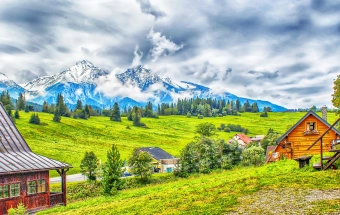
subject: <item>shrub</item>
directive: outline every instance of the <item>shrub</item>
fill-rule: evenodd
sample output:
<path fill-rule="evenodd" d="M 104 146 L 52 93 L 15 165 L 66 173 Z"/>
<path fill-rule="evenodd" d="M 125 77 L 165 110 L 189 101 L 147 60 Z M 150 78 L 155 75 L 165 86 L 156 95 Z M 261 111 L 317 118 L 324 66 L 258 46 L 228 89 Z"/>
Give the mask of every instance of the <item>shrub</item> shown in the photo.
<path fill-rule="evenodd" d="M 187 118 L 191 118 L 191 113 L 189 111 L 187 114 Z"/>
<path fill-rule="evenodd" d="M 202 115 L 198 115 L 198 119 L 203 119 L 205 117 Z"/>
<path fill-rule="evenodd" d="M 26 214 L 27 209 L 23 203 L 19 203 L 17 207 L 18 208 L 10 208 L 8 211 L 8 215 L 26 215 L 27 213 Z"/>
<path fill-rule="evenodd" d="M 255 166 L 259 166 L 263 164 L 265 160 L 264 153 L 264 149 L 261 147 L 257 146 L 253 146 L 243 151 L 242 156 L 243 157 L 242 164 L 245 166 L 251 166 L 251 165 Z"/>
<path fill-rule="evenodd" d="M 230 132 L 232 130 L 228 127 L 225 127 L 224 131 L 226 132 Z"/>
<path fill-rule="evenodd" d="M 34 124 L 35 124 L 39 125 L 40 123 L 40 119 L 38 115 L 38 114 L 33 113 L 30 118 L 29 123 Z"/>
<path fill-rule="evenodd" d="M 268 113 L 266 112 L 262 113 L 261 112 L 260 117 L 268 117 Z"/>

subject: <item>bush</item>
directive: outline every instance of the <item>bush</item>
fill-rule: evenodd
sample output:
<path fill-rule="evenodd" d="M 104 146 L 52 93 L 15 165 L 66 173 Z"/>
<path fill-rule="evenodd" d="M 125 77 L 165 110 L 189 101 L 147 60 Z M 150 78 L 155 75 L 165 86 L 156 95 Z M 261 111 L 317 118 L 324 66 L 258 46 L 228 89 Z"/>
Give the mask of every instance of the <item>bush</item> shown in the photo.
<path fill-rule="evenodd" d="M 39 125 L 40 123 L 40 119 L 38 115 L 38 114 L 33 113 L 30 118 L 29 123 L 34 124 L 35 124 Z"/>
<path fill-rule="evenodd" d="M 205 117 L 202 115 L 198 115 L 198 119 L 203 119 Z"/>
<path fill-rule="evenodd" d="M 245 166 L 259 166 L 263 164 L 265 160 L 264 153 L 264 149 L 261 147 L 257 146 L 253 146 L 243 151 L 242 156 L 243 157 L 242 164 Z"/>
<path fill-rule="evenodd" d="M 191 113 L 189 111 L 187 114 L 187 118 L 191 118 Z"/>
<path fill-rule="evenodd" d="M 232 130 L 228 127 L 225 127 L 224 131 L 226 132 L 230 132 Z"/>
<path fill-rule="evenodd" d="M 24 215 L 28 213 L 26 213 L 27 209 L 23 203 L 19 203 L 17 207 L 18 208 L 10 208 L 8 211 L 8 215 Z"/>
<path fill-rule="evenodd" d="M 266 112 L 262 113 L 261 112 L 260 117 L 268 117 L 268 113 Z"/>

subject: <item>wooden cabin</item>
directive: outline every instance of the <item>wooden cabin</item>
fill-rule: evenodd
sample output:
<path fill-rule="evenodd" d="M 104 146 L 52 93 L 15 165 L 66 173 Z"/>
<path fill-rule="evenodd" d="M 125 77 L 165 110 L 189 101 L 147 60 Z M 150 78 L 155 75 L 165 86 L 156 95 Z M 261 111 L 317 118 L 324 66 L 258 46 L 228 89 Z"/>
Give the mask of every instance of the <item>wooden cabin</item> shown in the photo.
<path fill-rule="evenodd" d="M 17 207 L 18 203 L 23 203 L 29 211 L 35 211 L 57 205 L 66 205 L 66 173 L 69 168 L 71 168 L 71 165 L 54 160 L 37 154 L 33 153 L 24 139 L 9 117 L 4 107 L 0 103 L 0 214 L 7 214 L 8 209 Z M 60 175 L 62 179 L 62 192 L 58 193 L 54 193 L 50 192 L 50 184 L 49 171 L 51 170 L 56 170 Z"/>
<path fill-rule="evenodd" d="M 315 155 L 320 154 L 320 144 L 315 144 L 310 150 L 306 150 L 323 134 L 322 141 L 322 151 L 327 152 L 332 149 L 332 142 L 340 138 L 340 133 L 336 128 L 331 128 L 327 134 L 323 135 L 331 126 L 326 120 L 322 118 L 312 111 L 309 111 L 306 115 L 302 117 L 299 121 L 277 140 L 277 144 L 274 150 L 270 152 L 266 152 L 271 155 L 267 160 L 267 162 L 278 160 L 283 157 L 290 159 L 295 159 L 303 156 L 310 155 Z"/>

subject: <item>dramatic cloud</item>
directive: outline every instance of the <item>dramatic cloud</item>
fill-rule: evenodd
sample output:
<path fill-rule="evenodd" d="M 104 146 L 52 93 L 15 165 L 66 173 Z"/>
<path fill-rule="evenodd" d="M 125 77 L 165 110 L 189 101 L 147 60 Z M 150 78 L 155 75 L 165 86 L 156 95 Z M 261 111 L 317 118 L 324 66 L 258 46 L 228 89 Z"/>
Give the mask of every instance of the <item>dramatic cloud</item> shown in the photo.
<path fill-rule="evenodd" d="M 331 99 L 333 80 L 340 71 L 340 53 L 340 2 L 335 0 L 326 1 L 310 0 L 284 0 L 276 2 L 271 0 L 255 1 L 249 0 L 231 1 L 209 0 L 197 0 L 194 5 L 191 1 L 172 0 L 168 1 L 144 0 L 129 1 L 123 0 L 112 1 L 108 0 L 60 1 L 2 0 L 0 10 L 0 71 L 21 84 L 37 76 L 55 74 L 71 67 L 79 60 L 87 59 L 100 68 L 110 71 L 119 67 L 123 71 L 132 66 L 143 64 L 153 72 L 177 81 L 184 80 L 204 85 L 219 93 L 229 92 L 242 97 L 265 100 L 290 108 L 331 105 Z M 104 79 L 101 90 L 109 95 L 114 93 L 104 89 L 104 86 L 122 96 L 135 96 L 143 100 L 151 94 L 144 96 L 135 88 L 123 93 L 114 83 L 106 83 Z"/>
<path fill-rule="evenodd" d="M 148 39 L 152 44 L 152 48 L 150 51 L 151 56 L 153 57 L 153 62 L 157 61 L 158 58 L 162 56 L 165 56 L 173 54 L 179 50 L 183 48 L 184 45 L 183 44 L 179 45 L 176 44 L 165 37 L 164 35 L 162 36 L 160 32 L 154 32 L 152 28 L 147 37 Z"/>
<path fill-rule="evenodd" d="M 143 52 L 139 51 L 139 47 L 138 44 L 135 48 L 134 54 L 134 58 L 132 62 L 131 67 L 135 67 L 142 64 L 141 61 L 142 56 L 143 58 Z"/>
<path fill-rule="evenodd" d="M 149 0 L 135 0 L 140 4 L 140 8 L 143 13 L 148 14 L 149 14 L 155 17 L 155 19 L 157 19 L 165 16 L 166 14 L 151 4 Z"/>

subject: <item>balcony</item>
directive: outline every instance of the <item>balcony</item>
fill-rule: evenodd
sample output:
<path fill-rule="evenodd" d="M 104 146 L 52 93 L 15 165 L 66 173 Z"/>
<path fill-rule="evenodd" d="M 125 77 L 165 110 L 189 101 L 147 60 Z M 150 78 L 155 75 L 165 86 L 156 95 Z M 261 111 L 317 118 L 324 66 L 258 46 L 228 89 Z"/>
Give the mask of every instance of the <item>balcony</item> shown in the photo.
<path fill-rule="evenodd" d="M 63 193 L 52 193 L 51 191 L 50 196 L 50 204 L 51 208 L 53 206 L 60 205 L 64 205 L 63 198 Z"/>
<path fill-rule="evenodd" d="M 306 130 L 308 131 L 304 131 L 303 134 L 304 135 L 315 135 L 319 134 L 319 131 L 317 130 Z"/>

